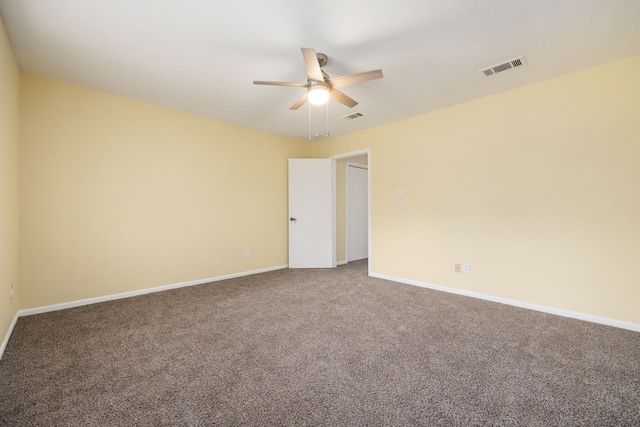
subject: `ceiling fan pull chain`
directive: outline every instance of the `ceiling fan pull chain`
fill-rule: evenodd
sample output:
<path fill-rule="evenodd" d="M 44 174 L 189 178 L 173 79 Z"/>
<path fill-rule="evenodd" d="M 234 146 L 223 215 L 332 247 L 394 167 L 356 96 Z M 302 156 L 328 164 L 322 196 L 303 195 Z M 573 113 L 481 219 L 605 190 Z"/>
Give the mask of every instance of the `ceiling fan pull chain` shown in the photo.
<path fill-rule="evenodd" d="M 329 137 L 329 103 L 327 103 L 326 106 L 326 137 Z"/>
<path fill-rule="evenodd" d="M 308 108 L 308 142 L 311 142 L 312 139 L 311 134 L 311 103 L 309 103 Z"/>

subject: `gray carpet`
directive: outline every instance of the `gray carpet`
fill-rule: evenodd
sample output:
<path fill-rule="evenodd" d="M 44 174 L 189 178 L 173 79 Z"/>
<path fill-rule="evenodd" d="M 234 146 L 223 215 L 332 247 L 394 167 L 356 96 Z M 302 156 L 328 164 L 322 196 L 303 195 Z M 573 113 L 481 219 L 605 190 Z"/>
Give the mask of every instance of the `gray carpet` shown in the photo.
<path fill-rule="evenodd" d="M 356 262 L 331 270 L 284 270 L 44 314 L 20 318 L 0 363 L 0 424 L 4 426 L 132 426 L 136 425 L 311 426 L 396 426 L 407 425 L 446 426 L 640 426 L 640 333 L 633 332 L 367 277 L 365 262 Z"/>

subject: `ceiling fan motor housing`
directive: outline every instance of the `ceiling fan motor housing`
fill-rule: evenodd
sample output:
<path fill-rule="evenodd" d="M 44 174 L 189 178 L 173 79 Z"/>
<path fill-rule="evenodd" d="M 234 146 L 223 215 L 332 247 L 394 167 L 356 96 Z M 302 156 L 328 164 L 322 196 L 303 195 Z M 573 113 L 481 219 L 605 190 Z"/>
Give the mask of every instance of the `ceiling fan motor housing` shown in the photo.
<path fill-rule="evenodd" d="M 321 68 L 325 66 L 326 65 L 328 61 L 328 57 L 326 54 L 317 52 L 316 54 L 318 61 L 319 65 Z"/>

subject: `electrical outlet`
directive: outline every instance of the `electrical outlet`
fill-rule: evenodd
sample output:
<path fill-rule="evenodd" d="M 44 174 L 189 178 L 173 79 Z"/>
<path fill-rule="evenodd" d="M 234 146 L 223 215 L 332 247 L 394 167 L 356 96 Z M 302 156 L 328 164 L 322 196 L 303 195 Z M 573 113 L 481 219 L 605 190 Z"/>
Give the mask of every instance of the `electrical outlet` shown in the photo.
<path fill-rule="evenodd" d="M 465 274 L 470 274 L 470 264 L 468 263 L 463 263 L 462 266 L 462 272 Z"/>
<path fill-rule="evenodd" d="M 460 263 L 456 263 L 455 266 L 455 272 L 457 273 L 461 273 L 462 269 L 461 271 L 461 265 Z"/>
<path fill-rule="evenodd" d="M 10 292 L 10 299 L 12 299 L 14 297 L 15 289 L 14 283 L 11 283 Z"/>
<path fill-rule="evenodd" d="M 250 258 L 251 256 L 251 252 L 250 250 L 246 250 L 245 253 L 245 258 Z"/>

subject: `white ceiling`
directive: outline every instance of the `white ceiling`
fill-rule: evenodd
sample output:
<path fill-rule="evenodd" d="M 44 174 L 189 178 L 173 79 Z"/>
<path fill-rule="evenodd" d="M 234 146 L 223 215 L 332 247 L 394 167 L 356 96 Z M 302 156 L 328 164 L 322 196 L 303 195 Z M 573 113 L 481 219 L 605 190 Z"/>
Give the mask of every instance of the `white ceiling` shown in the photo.
<path fill-rule="evenodd" d="M 329 129 L 332 137 L 384 124 L 560 75 L 640 54 L 640 0 L 237 0 L 0 0 L 0 10 L 22 71 L 193 113 L 251 128 L 307 140 L 309 111 L 306 105 L 294 112 L 288 109 L 304 92 L 303 88 L 252 85 L 253 80 L 306 82 L 306 75 L 300 47 L 311 47 L 330 56 L 324 70 L 332 77 L 381 68 L 385 78 L 340 89 L 361 104 L 351 109 L 332 101 L 329 106 Z M 486 78 L 477 70 L 524 55 L 529 65 Z M 314 107 L 312 133 L 324 133 L 326 118 L 325 107 Z M 338 118 L 358 111 L 365 116 L 351 121 Z"/>

